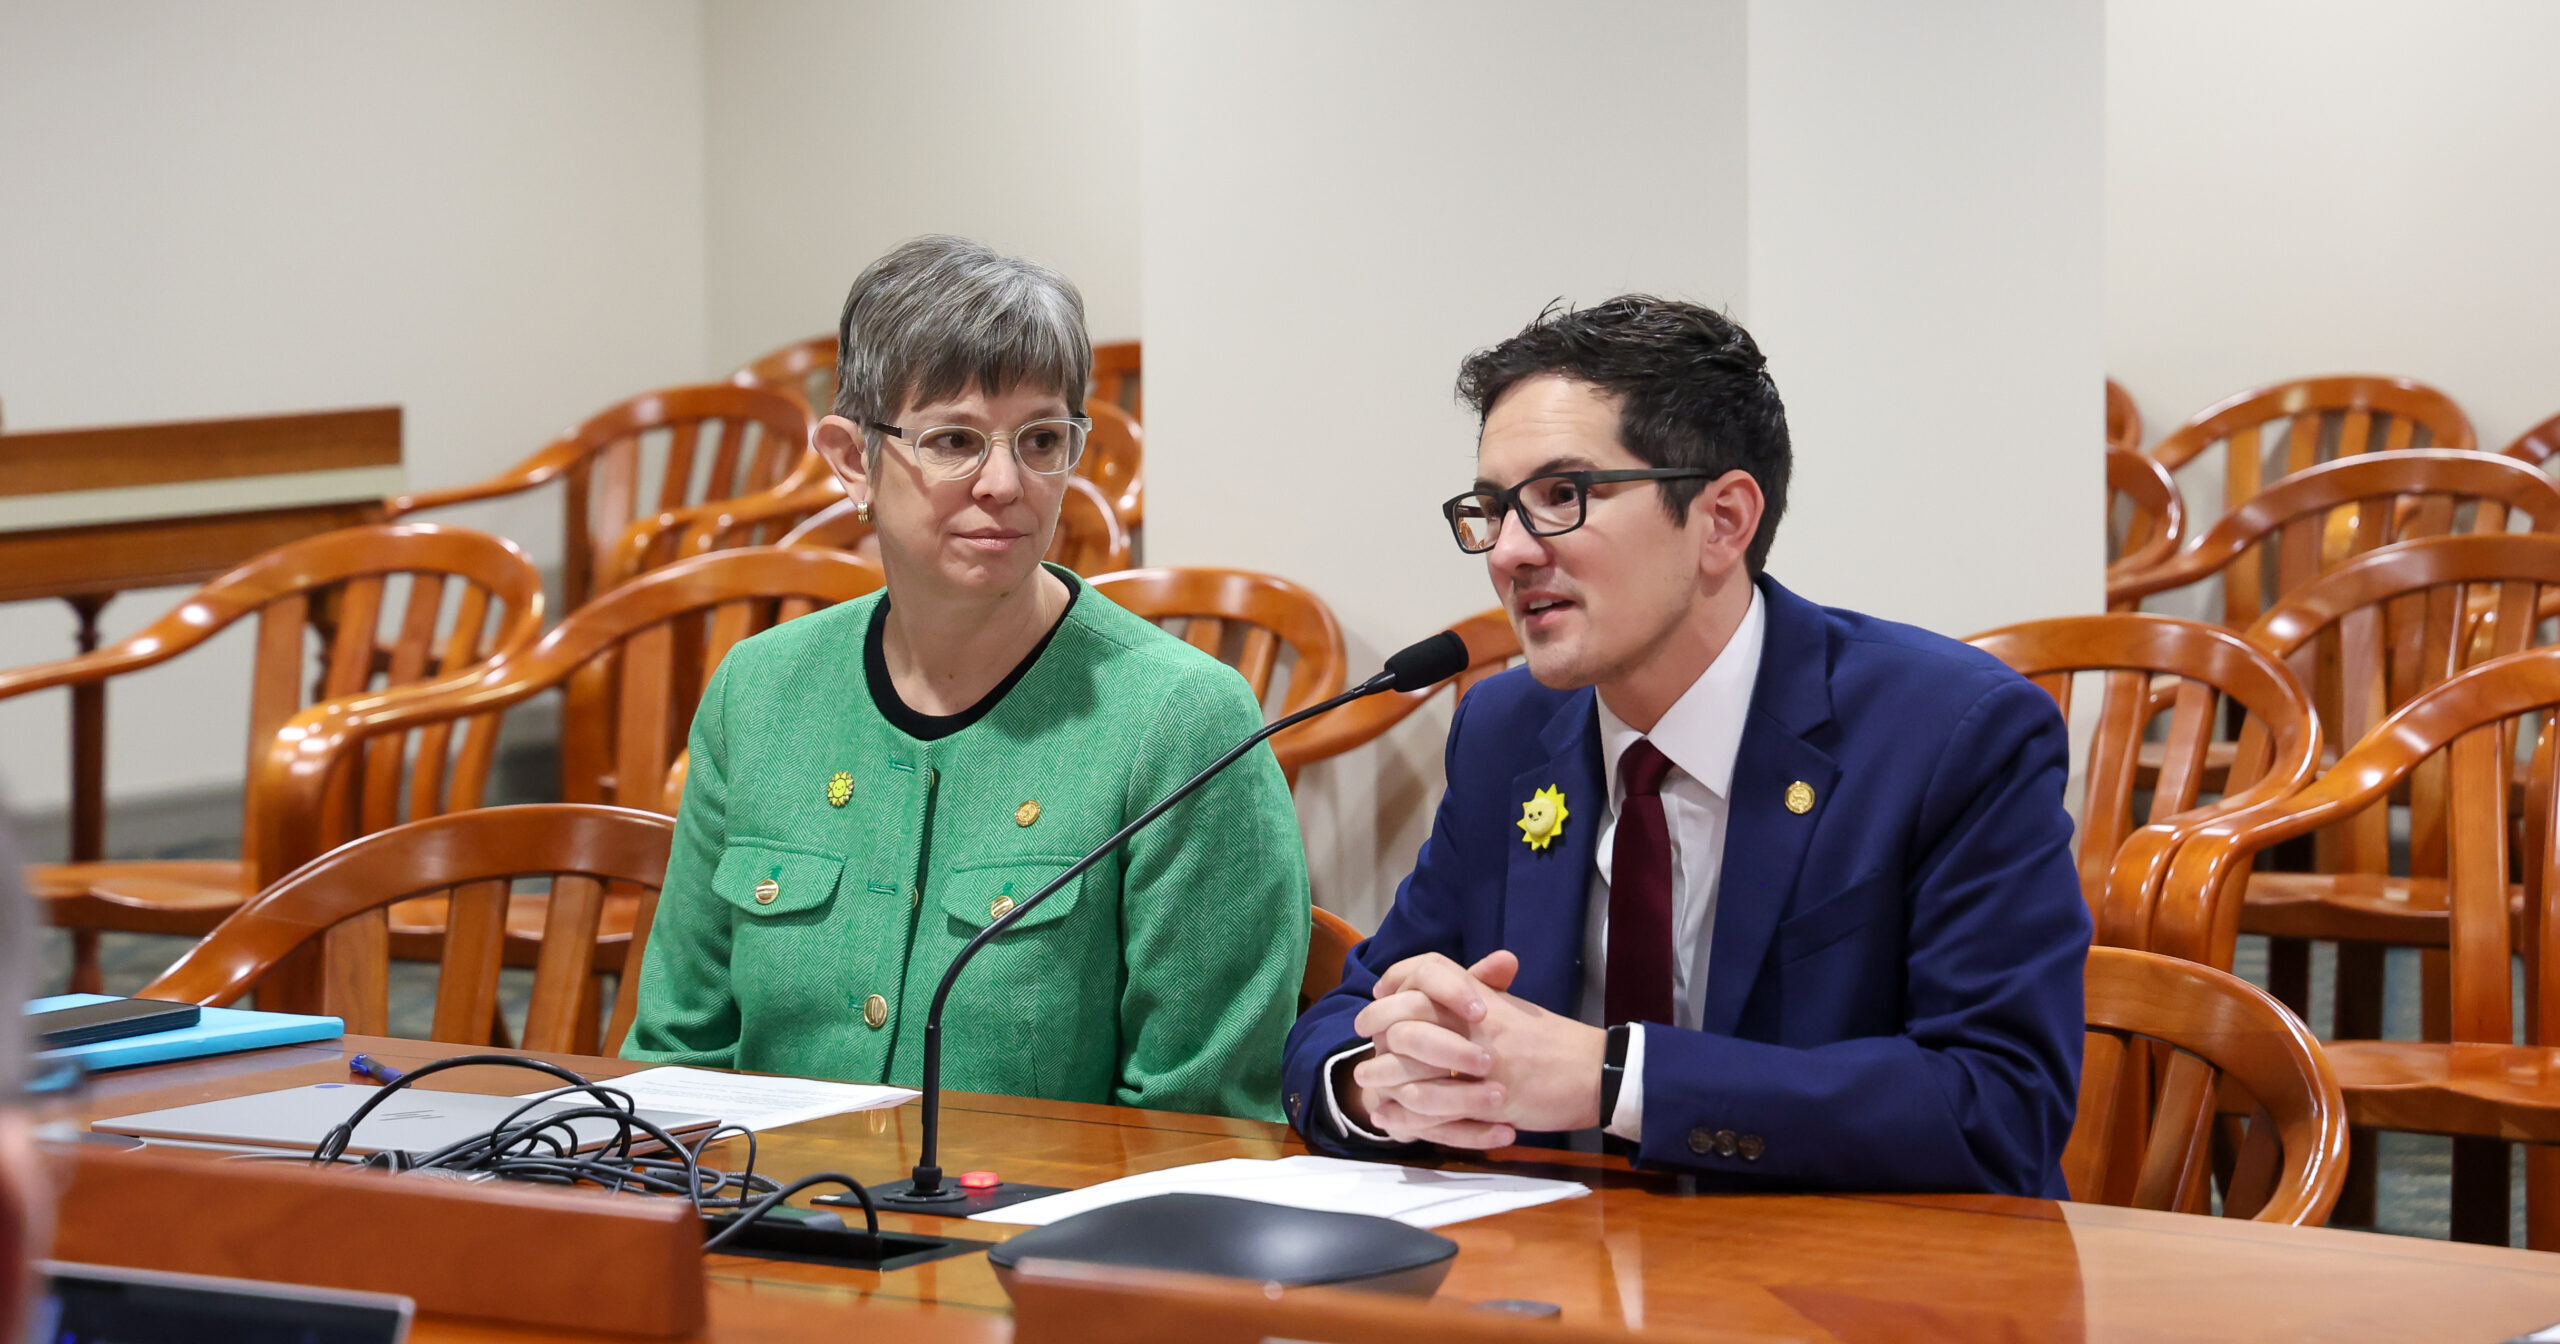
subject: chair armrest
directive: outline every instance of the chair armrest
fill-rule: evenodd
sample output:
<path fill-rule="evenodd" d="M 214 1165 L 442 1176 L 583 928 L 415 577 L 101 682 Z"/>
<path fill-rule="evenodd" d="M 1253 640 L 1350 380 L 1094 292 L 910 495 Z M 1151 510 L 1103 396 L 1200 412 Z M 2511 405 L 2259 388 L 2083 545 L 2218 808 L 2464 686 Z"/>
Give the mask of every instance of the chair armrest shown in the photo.
<path fill-rule="evenodd" d="M 1309 764 L 1341 755 L 1372 742 L 1407 717 L 1440 688 L 1434 687 L 1419 691 L 1384 693 L 1356 701 L 1279 733 L 1270 741 L 1275 755 L 1293 784 L 1298 771 Z"/>
<path fill-rule="evenodd" d="M 397 519 L 407 514 L 500 497 L 533 489 L 559 478 L 591 453 L 593 447 L 564 437 L 497 475 L 472 484 L 438 490 L 415 492 L 396 496 L 385 502 L 385 520 Z"/>
<path fill-rule="evenodd" d="M 198 599 L 184 603 L 149 626 L 105 648 L 69 658 L 0 671 L 0 700 L 56 687 L 91 684 L 164 662 L 200 643 L 243 614 L 238 610 L 219 610 L 199 592 Z"/>

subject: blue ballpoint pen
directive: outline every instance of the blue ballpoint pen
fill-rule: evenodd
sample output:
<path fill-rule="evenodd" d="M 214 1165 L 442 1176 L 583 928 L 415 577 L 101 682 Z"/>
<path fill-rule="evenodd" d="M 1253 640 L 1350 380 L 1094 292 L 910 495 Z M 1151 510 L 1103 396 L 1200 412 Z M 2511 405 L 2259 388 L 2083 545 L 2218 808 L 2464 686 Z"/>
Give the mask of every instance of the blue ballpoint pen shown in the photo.
<path fill-rule="evenodd" d="M 356 1053 L 348 1061 L 351 1072 L 386 1086 L 396 1083 L 404 1076 L 402 1071 L 374 1060 L 368 1054 Z"/>

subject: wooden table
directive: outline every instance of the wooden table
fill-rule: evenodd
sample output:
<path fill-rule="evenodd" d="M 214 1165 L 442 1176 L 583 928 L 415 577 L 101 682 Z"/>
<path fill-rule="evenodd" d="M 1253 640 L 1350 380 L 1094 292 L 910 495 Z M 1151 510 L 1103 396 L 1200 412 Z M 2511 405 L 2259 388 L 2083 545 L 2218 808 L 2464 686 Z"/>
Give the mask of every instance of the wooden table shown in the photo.
<path fill-rule="evenodd" d="M 1754 1330 L 1821 1341 L 2440 1340 L 2492 1344 L 2560 1321 L 2560 1256 L 2362 1233 L 2280 1227 L 2007 1197 L 1701 1196 L 1679 1194 L 1676 1179 L 1628 1171 L 1607 1158 L 1516 1149 L 1505 1169 L 1589 1180 L 1595 1195 L 1442 1228 L 1462 1249 L 1438 1299 L 1444 1303 L 1527 1297 L 1558 1303 L 1567 1321 Z M 1074 1186 L 1158 1168 L 1229 1157 L 1277 1157 L 1305 1150 L 1281 1125 L 1087 1105 L 952 1093 L 946 1100 L 943 1154 L 950 1168 L 993 1167 L 1010 1179 Z M 717 1255 L 708 1260 L 714 1341 L 843 1338 L 851 1310 L 880 1313 L 903 1340 L 1007 1340 L 1007 1302 L 982 1255 L 879 1274 Z M 405 1068 L 457 1052 L 431 1043 L 357 1037 L 105 1075 L 93 1084 L 92 1115 L 109 1115 L 346 1077 L 345 1055 L 358 1049 Z M 870 1182 L 903 1176 L 914 1157 L 917 1107 L 816 1120 L 763 1136 L 759 1169 L 782 1178 L 833 1168 Z M 421 1342 L 525 1340 L 543 1335 L 431 1318 L 413 1336 Z M 511 1071 L 462 1071 L 437 1078 L 438 1087 L 516 1094 L 539 1082 Z M 888 1214 L 884 1227 L 1001 1240 L 1017 1229 Z M 623 1061 L 549 1056 L 594 1078 L 636 1069 Z"/>
<path fill-rule="evenodd" d="M 300 538 L 380 519 L 383 499 L 402 490 L 402 415 L 397 406 L 214 420 L 0 434 L 0 602 L 55 598 L 69 601 L 78 620 L 77 651 L 97 649 L 99 612 L 117 593 L 142 588 L 202 583 L 261 553 Z M 71 689 L 71 823 L 67 857 L 78 863 L 104 858 L 105 687 L 92 684 Z"/>

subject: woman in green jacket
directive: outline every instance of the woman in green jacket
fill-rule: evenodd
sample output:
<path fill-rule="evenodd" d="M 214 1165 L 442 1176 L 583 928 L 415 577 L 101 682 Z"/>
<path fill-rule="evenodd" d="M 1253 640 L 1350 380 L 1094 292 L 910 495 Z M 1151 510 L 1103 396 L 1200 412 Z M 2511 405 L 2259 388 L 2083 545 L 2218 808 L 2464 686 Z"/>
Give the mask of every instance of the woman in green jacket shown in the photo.
<path fill-rule="evenodd" d="M 881 593 L 784 624 L 735 647 L 711 680 L 695 719 L 675 849 L 645 959 L 627 1058 L 912 1085 L 920 1078 L 923 1022 L 934 987 L 962 944 L 1261 724 L 1260 706 L 1238 673 L 1042 562 L 1088 424 L 1079 417 L 1092 362 L 1079 294 L 1057 273 L 957 238 L 914 240 L 869 266 L 852 286 L 840 326 L 839 392 L 814 441 L 874 524 L 887 585 Z M 964 1090 L 1275 1119 L 1279 1052 L 1294 1013 L 1310 920 L 1304 856 L 1284 778 L 1266 749 L 1240 762 L 996 938 L 964 970 L 945 1012 L 943 1082 Z"/>

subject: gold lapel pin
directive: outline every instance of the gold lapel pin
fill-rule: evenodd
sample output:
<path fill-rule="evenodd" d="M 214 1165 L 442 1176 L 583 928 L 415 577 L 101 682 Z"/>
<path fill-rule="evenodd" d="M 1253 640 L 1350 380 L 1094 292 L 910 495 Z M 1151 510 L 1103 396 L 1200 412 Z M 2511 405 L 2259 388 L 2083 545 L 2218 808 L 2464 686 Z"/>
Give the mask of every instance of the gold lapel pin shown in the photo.
<path fill-rule="evenodd" d="M 1800 780 L 1792 783 L 1786 790 L 1784 801 L 1786 808 L 1792 813 L 1800 815 L 1807 813 L 1812 809 L 1816 800 L 1814 789 L 1806 782 Z"/>
<path fill-rule="evenodd" d="M 853 780 L 849 772 L 839 771 L 833 774 L 826 785 L 826 799 L 830 805 L 839 808 L 846 806 L 853 792 Z"/>

